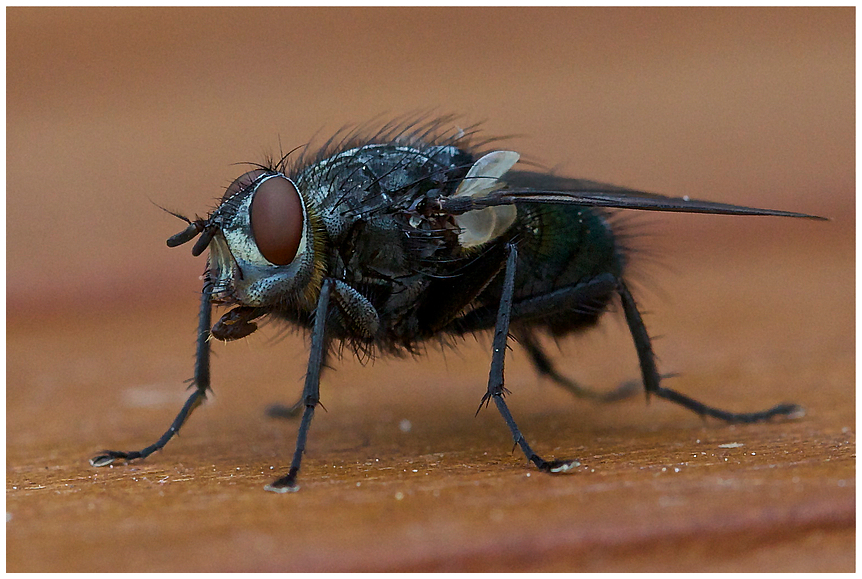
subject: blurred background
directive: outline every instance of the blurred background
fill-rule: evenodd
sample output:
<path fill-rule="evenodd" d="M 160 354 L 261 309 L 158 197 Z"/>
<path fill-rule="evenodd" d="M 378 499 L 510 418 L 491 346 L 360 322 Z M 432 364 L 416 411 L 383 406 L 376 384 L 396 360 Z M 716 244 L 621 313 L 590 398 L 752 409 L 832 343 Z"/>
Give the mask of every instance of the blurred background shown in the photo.
<path fill-rule="evenodd" d="M 7 563 L 9 571 L 346 570 L 852 570 L 855 518 L 855 8 L 264 9 L 7 8 L 7 238 Z M 164 244 L 186 224 L 156 207 L 205 216 L 243 167 L 352 125 L 418 113 L 457 114 L 462 125 L 476 124 L 530 161 L 558 172 L 661 193 L 826 215 L 832 222 L 685 215 L 629 214 L 624 222 L 638 238 L 632 277 L 664 373 L 681 373 L 672 386 L 709 404 L 743 412 L 791 400 L 810 409 L 804 420 L 735 427 L 704 420 L 676 405 L 634 400 L 596 408 L 539 379 L 516 345 L 505 362 L 512 410 L 539 453 L 584 460 L 573 477 L 533 477 L 494 410 L 474 414 L 488 378 L 488 340 L 416 359 L 336 362 L 321 386 L 325 411 L 315 416 L 298 494 L 280 498 L 260 490 L 292 454 L 296 424 L 262 419 L 267 403 L 295 401 L 306 369 L 307 347 L 301 335 L 282 337 L 268 328 L 236 343 L 214 345 L 214 394 L 165 451 L 134 465 L 94 470 L 85 460 L 105 448 L 140 449 L 164 431 L 186 397 L 182 381 L 191 375 L 203 258 Z M 621 314 L 606 316 L 601 327 L 551 350 L 564 373 L 602 390 L 639 376 L 636 356 Z"/>
<path fill-rule="evenodd" d="M 185 225 L 152 203 L 188 214 L 205 214 L 243 168 L 234 165 L 298 146 L 348 125 L 417 111 L 461 114 L 464 125 L 481 121 L 488 136 L 518 135 L 505 142 L 528 159 L 560 172 L 664 193 L 841 216 L 845 226 L 854 202 L 854 9 L 581 9 L 468 8 L 374 9 L 211 9 L 13 8 L 7 10 L 7 301 L 10 317 L 73 309 L 91 314 L 138 304 L 151 306 L 196 292 L 204 261 L 165 247 L 165 239 Z"/>

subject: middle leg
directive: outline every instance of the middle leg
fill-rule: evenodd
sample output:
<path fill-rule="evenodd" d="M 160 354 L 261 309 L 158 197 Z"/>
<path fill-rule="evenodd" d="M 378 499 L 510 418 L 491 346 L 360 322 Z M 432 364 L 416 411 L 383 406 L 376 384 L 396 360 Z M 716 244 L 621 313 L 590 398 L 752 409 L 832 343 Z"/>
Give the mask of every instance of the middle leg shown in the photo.
<path fill-rule="evenodd" d="M 510 244 L 504 274 L 504 280 L 493 340 L 492 360 L 487 391 L 480 404 L 479 410 L 493 400 L 498 410 L 509 428 L 515 442 L 521 448 L 528 460 L 532 462 L 542 471 L 554 473 L 565 472 L 579 465 L 577 460 L 562 460 L 546 461 L 534 452 L 527 442 L 514 420 L 504 399 L 507 391 L 504 386 L 504 365 L 511 315 L 517 255 L 517 249 L 514 244 Z"/>

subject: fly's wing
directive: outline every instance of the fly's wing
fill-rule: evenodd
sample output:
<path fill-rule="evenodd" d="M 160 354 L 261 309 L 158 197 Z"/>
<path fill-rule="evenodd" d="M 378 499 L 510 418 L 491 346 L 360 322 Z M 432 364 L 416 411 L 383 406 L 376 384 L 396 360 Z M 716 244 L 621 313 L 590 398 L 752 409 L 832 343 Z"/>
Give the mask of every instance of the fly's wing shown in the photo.
<path fill-rule="evenodd" d="M 588 180 L 567 178 L 527 171 L 510 171 L 503 177 L 508 187 L 466 200 L 453 200 L 444 207 L 454 214 L 486 207 L 524 203 L 568 204 L 580 206 L 694 213 L 737 215 L 763 215 L 826 220 L 825 218 L 801 213 L 749 207 L 691 199 L 687 197 L 675 198 L 611 185 Z"/>

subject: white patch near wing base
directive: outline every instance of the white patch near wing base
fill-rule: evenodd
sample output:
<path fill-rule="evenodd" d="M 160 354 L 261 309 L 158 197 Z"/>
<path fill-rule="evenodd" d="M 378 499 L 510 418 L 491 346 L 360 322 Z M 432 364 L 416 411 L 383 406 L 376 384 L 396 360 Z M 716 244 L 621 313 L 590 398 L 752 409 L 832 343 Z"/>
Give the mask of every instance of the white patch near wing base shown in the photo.
<path fill-rule="evenodd" d="M 515 221 L 517 213 L 514 205 L 487 208 L 468 212 L 454 218 L 457 225 L 462 230 L 459 236 L 459 243 L 464 247 L 471 247 L 483 244 L 499 236 Z M 467 196 L 474 197 L 486 194 L 502 186 L 500 179 L 521 157 L 518 153 L 511 151 L 495 151 L 485 155 L 475 162 L 456 191 L 455 196 Z"/>

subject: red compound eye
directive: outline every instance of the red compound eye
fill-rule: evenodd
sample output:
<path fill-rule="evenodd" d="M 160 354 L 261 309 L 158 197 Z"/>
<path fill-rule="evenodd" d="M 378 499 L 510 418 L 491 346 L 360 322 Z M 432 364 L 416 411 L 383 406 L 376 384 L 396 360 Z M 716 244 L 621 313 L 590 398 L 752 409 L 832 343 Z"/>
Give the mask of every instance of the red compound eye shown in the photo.
<path fill-rule="evenodd" d="M 262 169 L 256 169 L 243 174 L 230 184 L 223 196 L 222 201 L 225 201 L 237 193 L 249 187 L 258 177 L 267 172 Z"/>
<path fill-rule="evenodd" d="M 251 206 L 251 229 L 260 253 L 270 262 L 277 265 L 287 265 L 294 260 L 300 244 L 303 227 L 303 210 L 299 192 L 291 181 L 278 175 L 267 180 L 257 188 Z"/>

